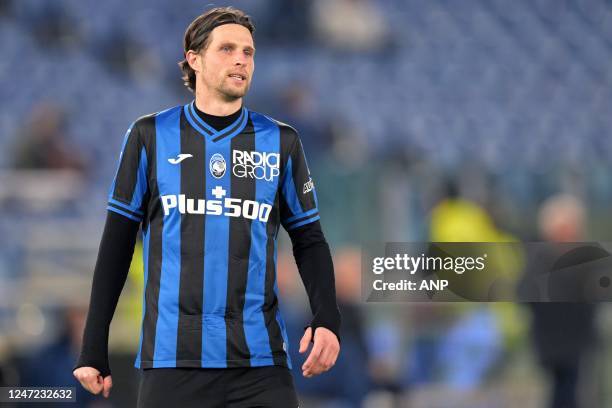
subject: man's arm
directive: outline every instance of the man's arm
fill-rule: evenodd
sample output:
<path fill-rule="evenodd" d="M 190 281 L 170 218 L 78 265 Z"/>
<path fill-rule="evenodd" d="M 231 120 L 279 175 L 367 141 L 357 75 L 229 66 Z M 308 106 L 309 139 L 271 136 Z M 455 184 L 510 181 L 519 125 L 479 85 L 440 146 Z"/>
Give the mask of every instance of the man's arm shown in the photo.
<path fill-rule="evenodd" d="M 94 271 L 89 310 L 84 333 L 81 353 L 72 373 L 88 391 L 97 394 L 102 391 L 107 398 L 112 384 L 108 359 L 108 341 L 110 324 L 121 292 L 126 280 L 132 258 L 139 226 L 144 219 L 150 195 L 148 177 L 148 150 L 145 142 L 151 137 L 150 129 L 155 125 L 154 116 L 147 115 L 132 123 L 125 134 L 116 172 L 108 193 L 107 217 Z"/>
<path fill-rule="evenodd" d="M 89 309 L 83 338 L 82 351 L 74 369 L 81 367 L 92 367 L 98 370 L 103 378 L 111 374 L 108 359 L 108 345 L 109 327 L 121 292 L 127 277 L 133 254 L 139 226 L 139 222 L 134 221 L 112 211 L 108 211 L 94 272 Z"/>
<path fill-rule="evenodd" d="M 339 335 L 341 319 L 336 300 L 335 285 L 332 257 L 318 220 L 287 231 L 292 241 L 295 260 L 308 295 L 313 316 L 310 326 L 306 326 L 304 335 L 300 342 L 299 352 L 304 353 L 312 341 L 313 346 L 307 359 L 302 367 L 304 377 L 311 377 L 329 370 L 335 363 L 340 350 Z"/>
<path fill-rule="evenodd" d="M 327 328 L 340 338 L 340 333 L 341 316 L 337 307 L 333 263 L 329 247 L 326 241 L 319 221 L 316 221 L 288 231 L 293 247 L 293 253 L 301 277 L 308 295 L 313 318 L 309 326 L 315 331 L 319 327 Z"/>
<path fill-rule="evenodd" d="M 302 367 L 304 376 L 311 377 L 328 370 L 334 365 L 340 349 L 339 342 L 340 315 L 336 301 L 334 272 L 331 254 L 322 232 L 319 220 L 318 202 L 314 184 L 312 180 L 301 141 L 295 129 L 279 122 L 281 149 L 285 153 L 286 160 L 283 164 L 284 171 L 279 184 L 280 217 L 283 227 L 289 234 L 293 244 L 294 257 L 307 292 L 314 317 L 309 326 L 305 327 L 305 332 L 300 343 L 300 353 L 304 353 L 308 348 L 310 343 L 314 343 L 307 360 Z"/>

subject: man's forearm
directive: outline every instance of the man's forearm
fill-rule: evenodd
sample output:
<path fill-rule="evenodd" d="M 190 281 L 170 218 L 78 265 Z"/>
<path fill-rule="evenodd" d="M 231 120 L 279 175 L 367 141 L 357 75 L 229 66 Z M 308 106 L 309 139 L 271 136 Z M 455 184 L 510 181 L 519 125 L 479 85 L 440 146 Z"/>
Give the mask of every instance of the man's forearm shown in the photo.
<path fill-rule="evenodd" d="M 134 250 L 139 224 L 119 214 L 109 211 L 107 217 L 94 272 L 89 309 L 84 333 L 81 353 L 75 367 L 89 366 L 98 369 L 103 377 L 110 374 L 110 369 L 108 361 L 108 345 L 109 327 L 121 292 L 126 280 Z"/>
<path fill-rule="evenodd" d="M 298 269 L 308 295 L 311 308 L 313 315 L 313 319 L 310 325 L 314 330 L 318 327 L 324 327 L 334 332 L 339 339 L 339 335 L 341 319 L 337 304 L 336 297 L 333 263 L 329 247 L 324 237 L 319 220 L 301 227 L 291 230 L 289 234 L 292 241 L 294 255 Z"/>

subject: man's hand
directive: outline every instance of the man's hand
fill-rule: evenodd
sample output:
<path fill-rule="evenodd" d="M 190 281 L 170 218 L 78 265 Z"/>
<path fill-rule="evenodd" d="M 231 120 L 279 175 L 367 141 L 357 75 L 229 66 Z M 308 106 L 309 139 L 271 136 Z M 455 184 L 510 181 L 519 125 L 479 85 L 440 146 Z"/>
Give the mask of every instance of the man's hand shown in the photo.
<path fill-rule="evenodd" d="M 323 327 L 319 327 L 315 330 L 314 339 L 314 344 L 308 357 L 302 367 L 303 372 L 303 376 L 309 378 L 327 371 L 334 366 L 340 350 L 338 339 L 332 331 Z M 312 328 L 308 327 L 300 342 L 299 352 L 303 354 L 307 350 L 312 338 Z"/>
<path fill-rule="evenodd" d="M 81 384 L 84 388 L 93 394 L 98 394 L 102 391 L 105 398 L 108 398 L 112 385 L 112 378 L 110 374 L 103 379 L 98 370 L 92 367 L 79 367 L 72 372 L 74 376 Z"/>

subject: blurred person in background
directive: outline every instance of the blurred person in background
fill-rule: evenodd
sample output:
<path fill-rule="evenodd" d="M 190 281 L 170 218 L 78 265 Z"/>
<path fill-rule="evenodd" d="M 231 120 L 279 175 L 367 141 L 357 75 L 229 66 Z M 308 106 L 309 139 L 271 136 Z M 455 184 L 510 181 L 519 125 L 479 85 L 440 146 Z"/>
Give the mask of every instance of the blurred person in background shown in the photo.
<path fill-rule="evenodd" d="M 412 315 L 414 335 L 412 351 L 408 357 L 405 368 L 403 383 L 413 394 L 431 385 L 453 392 L 456 398 L 468 398 L 488 382 L 505 350 L 504 346 L 517 331 L 516 323 L 519 319 L 517 307 L 509 303 L 487 304 L 467 302 L 453 304 L 435 305 L 427 304 L 415 305 Z M 477 243 L 510 242 L 515 240 L 511 235 L 500 229 L 483 205 L 462 196 L 459 184 L 453 179 L 448 179 L 445 183 L 442 196 L 432 209 L 429 220 L 429 242 L 470 242 Z M 502 259 L 514 267 L 499 268 L 508 272 L 507 280 L 519 279 L 520 266 L 513 253 L 500 253 L 493 260 Z M 482 298 L 488 291 L 488 282 L 469 282 L 467 294 Z M 492 269 L 497 269 L 489 264 Z"/>
<path fill-rule="evenodd" d="M 375 3 L 368 0 L 316 0 L 311 11 L 315 37 L 325 46 L 339 51 L 355 51 L 360 52 L 381 50 L 389 40 L 388 26 L 384 16 Z"/>
<path fill-rule="evenodd" d="M 13 167 L 17 169 L 26 169 L 75 170 L 83 173 L 86 169 L 85 158 L 78 147 L 69 143 L 67 139 L 66 118 L 60 107 L 51 103 L 43 103 L 34 107 L 28 122 L 18 136 L 13 157 Z"/>
<path fill-rule="evenodd" d="M 253 77 L 255 52 L 252 20 L 243 11 L 223 6 L 200 15 L 187 28 L 184 39 L 184 60 L 179 63 L 186 86 L 196 95 L 193 102 L 139 118 L 127 131 L 118 169 L 109 192 L 107 219 L 95 268 L 91 296 L 81 355 L 74 369 L 74 375 L 88 391 L 108 397 L 112 384 L 108 359 L 108 330 L 125 280 L 141 222 L 144 239 L 145 286 L 141 342 L 134 366 L 142 370 L 138 407 L 164 407 L 178 403 L 187 406 L 242 406 L 297 407 L 285 324 L 279 313 L 276 283 L 276 240 L 280 224 L 289 232 L 298 269 L 304 283 L 314 317 L 304 329 L 299 351 L 305 353 L 313 343 L 301 374 L 310 378 L 329 370 L 335 364 L 339 351 L 340 314 L 337 306 L 332 257 L 320 225 L 317 196 L 297 130 L 289 126 L 247 109 L 242 103 Z"/>
<path fill-rule="evenodd" d="M 588 362 L 588 350 L 596 344 L 597 334 L 595 318 L 597 307 L 594 303 L 576 301 L 563 303 L 559 302 L 539 302 L 529 303 L 529 308 L 532 314 L 531 335 L 534 347 L 542 367 L 548 375 L 552 386 L 548 406 L 552 408 L 569 408 L 597 406 L 591 404 L 581 403 L 578 393 L 581 380 L 586 373 L 585 366 Z M 586 210 L 582 202 L 574 196 L 567 194 L 559 194 L 550 197 L 541 205 L 538 215 L 538 227 L 541 238 L 551 243 L 572 243 L 584 241 L 585 236 Z M 526 274 L 534 274 L 548 271 L 533 270 L 534 265 L 528 265 Z M 560 254 L 550 254 L 544 256 L 549 256 L 552 265 Z M 537 265 L 542 265 L 543 261 L 539 260 Z"/>

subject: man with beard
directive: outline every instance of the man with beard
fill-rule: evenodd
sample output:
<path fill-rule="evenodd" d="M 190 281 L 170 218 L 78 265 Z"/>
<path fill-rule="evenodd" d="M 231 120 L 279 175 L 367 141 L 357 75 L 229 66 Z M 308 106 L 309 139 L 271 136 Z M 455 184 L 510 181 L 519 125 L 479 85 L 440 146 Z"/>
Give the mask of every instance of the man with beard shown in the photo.
<path fill-rule="evenodd" d="M 184 36 L 184 60 L 180 62 L 184 83 L 196 96 L 191 103 L 142 117 L 132 124 L 126 135 L 118 169 L 109 193 L 108 214 L 94 274 L 91 299 L 81 355 L 73 374 L 87 390 L 108 396 L 112 383 L 108 361 L 108 328 L 129 267 L 138 228 L 142 224 L 144 246 L 145 286 L 142 331 L 135 367 L 142 369 L 138 407 L 164 407 L 179 403 L 185 406 L 239 406 L 296 407 L 298 403 L 291 374 L 285 325 L 278 309 L 276 277 L 276 239 L 280 224 L 289 232 L 298 268 L 309 297 L 313 316 L 300 343 L 300 352 L 305 352 L 312 341 L 314 345 L 302 368 L 304 376 L 310 377 L 331 369 L 338 357 L 340 316 L 336 302 L 332 257 L 320 226 L 317 197 L 298 134 L 292 127 L 250 110 L 242 104 L 253 77 L 255 51 L 252 21 L 244 12 L 228 7 L 213 9 L 193 20 Z"/>

